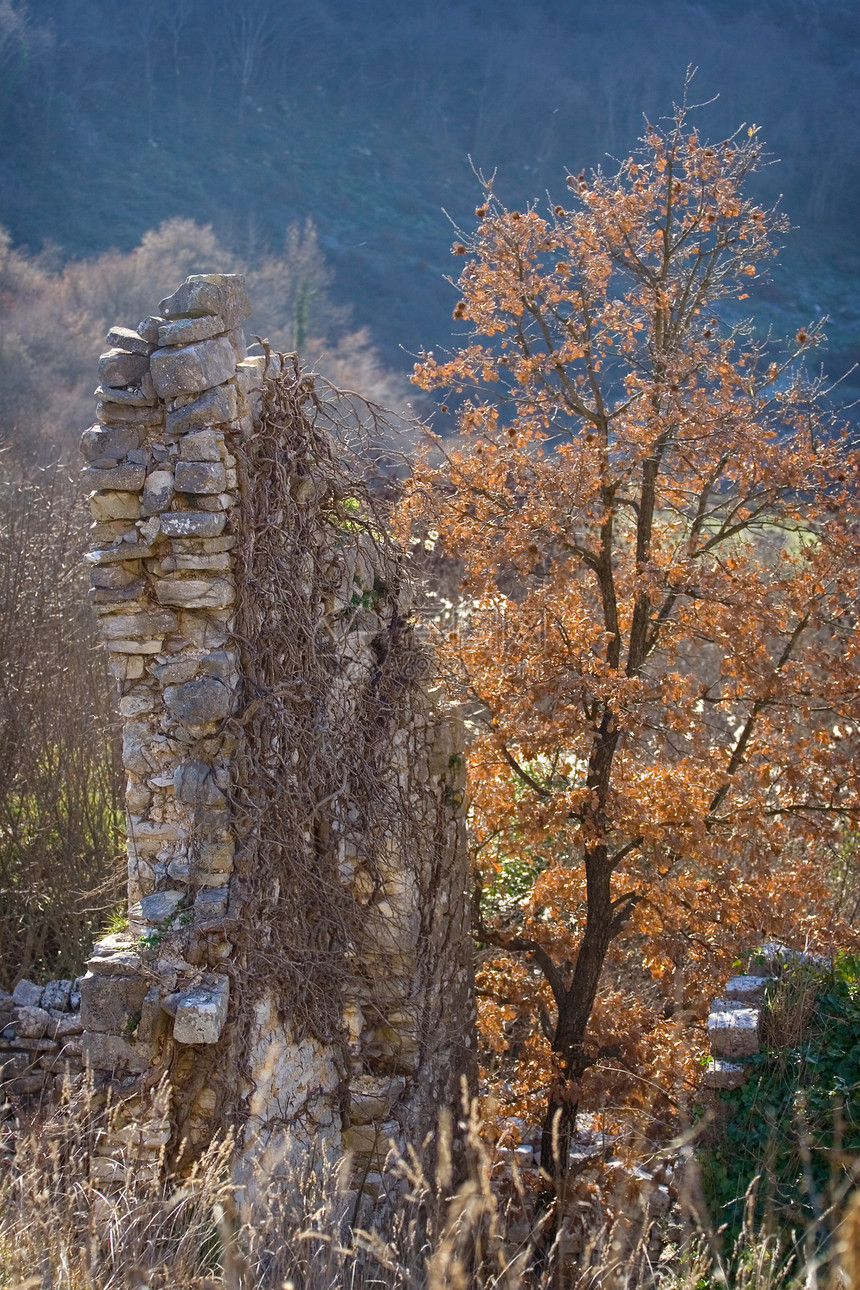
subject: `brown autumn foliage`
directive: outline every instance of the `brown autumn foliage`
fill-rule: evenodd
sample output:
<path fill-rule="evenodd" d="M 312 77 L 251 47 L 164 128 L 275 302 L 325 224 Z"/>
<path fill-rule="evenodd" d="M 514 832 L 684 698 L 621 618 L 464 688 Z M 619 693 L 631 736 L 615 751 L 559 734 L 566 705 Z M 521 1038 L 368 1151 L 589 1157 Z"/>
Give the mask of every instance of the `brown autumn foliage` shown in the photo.
<path fill-rule="evenodd" d="M 774 252 L 772 239 L 787 223 L 744 193 L 745 182 L 764 157 L 755 129 L 708 146 L 683 106 L 665 127 L 649 126 L 641 148 L 612 175 L 570 176 L 567 205 L 508 211 L 486 181 L 476 229 L 453 246 L 464 262 L 454 316 L 471 325 L 471 337 L 446 360 L 425 354 L 413 379 L 459 398 L 459 440 L 448 450 L 439 440 L 414 471 L 404 510 L 404 529 L 427 534 L 463 563 L 456 623 L 440 644 L 454 694 L 468 706 L 474 736 L 469 758 L 480 926 L 479 1005 L 488 1076 L 506 1110 L 544 1117 L 543 1168 L 565 1162 L 579 1104 L 630 1107 L 669 1121 L 695 1079 L 704 1036 L 693 1018 L 742 949 L 769 934 L 826 948 L 853 935 L 834 914 L 830 869 L 849 843 L 860 812 L 857 760 L 860 701 L 857 451 L 826 414 L 819 385 L 804 378 L 802 355 L 823 339 L 820 327 L 800 330 L 782 357 L 731 318 Z"/>

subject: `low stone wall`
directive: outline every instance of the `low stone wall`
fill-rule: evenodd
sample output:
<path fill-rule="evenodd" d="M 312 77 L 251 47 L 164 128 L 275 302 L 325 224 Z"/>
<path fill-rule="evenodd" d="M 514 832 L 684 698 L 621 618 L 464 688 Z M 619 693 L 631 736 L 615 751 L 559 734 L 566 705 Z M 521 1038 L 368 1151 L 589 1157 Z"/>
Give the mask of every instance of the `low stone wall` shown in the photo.
<path fill-rule="evenodd" d="M 747 973 L 730 978 L 721 997 L 713 1000 L 710 1006 L 707 1025 L 711 1056 L 703 1077 L 703 1087 L 707 1090 L 730 1090 L 743 1086 L 748 1076 L 748 1068 L 743 1062 L 758 1053 L 761 1047 L 762 1021 L 768 987 L 775 985 L 785 968 L 805 963 L 825 964 L 828 960 L 776 943 L 766 943 L 750 953 Z"/>
<path fill-rule="evenodd" d="M 0 990 L 0 1116 L 22 1098 L 38 1097 L 52 1100 L 66 1081 L 75 1079 L 83 1070 L 80 978 L 76 980 L 55 980 L 42 987 L 27 980 L 20 980 L 11 995 Z"/>

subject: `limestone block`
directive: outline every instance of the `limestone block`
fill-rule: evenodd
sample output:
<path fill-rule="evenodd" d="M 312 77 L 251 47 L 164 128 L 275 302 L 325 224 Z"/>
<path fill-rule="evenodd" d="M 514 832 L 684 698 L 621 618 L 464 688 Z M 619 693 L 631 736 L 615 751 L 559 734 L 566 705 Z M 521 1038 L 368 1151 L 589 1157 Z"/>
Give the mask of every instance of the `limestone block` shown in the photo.
<path fill-rule="evenodd" d="M 121 349 L 111 349 L 99 357 L 98 374 L 102 387 L 111 389 L 140 386 L 144 376 L 150 366 L 148 354 L 134 353 Z"/>
<path fill-rule="evenodd" d="M 226 572 L 231 568 L 231 558 L 229 553 L 224 553 L 189 555 L 178 555 L 174 558 L 176 570 Z"/>
<path fill-rule="evenodd" d="M 246 397 L 252 393 L 261 389 L 263 383 L 264 355 L 255 355 L 238 362 L 236 372 L 237 384 L 240 391 Z"/>
<path fill-rule="evenodd" d="M 45 1086 L 47 1078 L 45 1073 L 23 1075 L 10 1081 L 3 1086 L 3 1095 L 14 1096 L 29 1096 L 42 1090 Z"/>
<path fill-rule="evenodd" d="M 141 953 L 137 947 L 137 940 L 125 930 L 96 941 L 86 966 L 90 972 L 107 977 L 132 977 L 141 965 Z"/>
<path fill-rule="evenodd" d="M 134 354 L 149 355 L 154 346 L 140 335 L 137 331 L 121 326 L 113 326 L 106 336 L 106 343 L 110 349 L 120 349 Z"/>
<path fill-rule="evenodd" d="M 229 385 L 220 385 L 195 399 L 174 407 L 167 412 L 166 425 L 167 434 L 171 436 L 184 434 L 194 430 L 225 424 L 235 420 L 238 413 L 236 389 Z"/>
<path fill-rule="evenodd" d="M 111 675 L 120 682 L 136 679 L 143 675 L 144 667 L 144 661 L 142 657 L 129 656 L 121 654 L 113 654 L 110 659 L 108 665 Z"/>
<path fill-rule="evenodd" d="M 199 669 L 199 660 L 194 658 L 187 658 L 181 657 L 170 662 L 162 664 L 150 664 L 149 671 L 162 685 L 179 684 L 192 680 L 197 674 Z"/>
<path fill-rule="evenodd" d="M 219 1039 L 227 1017 L 229 998 L 229 977 L 214 973 L 206 983 L 181 994 L 177 1003 L 173 1034 L 174 1041 L 183 1044 L 214 1043 Z"/>
<path fill-rule="evenodd" d="M 238 657 L 235 650 L 214 650 L 200 659 L 200 669 L 202 673 L 229 683 L 238 673 Z"/>
<path fill-rule="evenodd" d="M 94 391 L 96 398 L 104 402 L 131 408 L 153 408 L 157 406 L 158 396 L 148 372 L 139 387 L 126 389 L 107 387 L 100 385 Z"/>
<path fill-rule="evenodd" d="M 110 976 L 87 973 L 81 984 L 81 1022 L 85 1032 L 113 1033 L 118 1034 L 135 1025 L 145 995 L 150 985 L 142 976 Z"/>
<path fill-rule="evenodd" d="M 160 697 L 151 689 L 145 688 L 123 696 L 119 704 L 120 715 L 129 718 L 150 714 L 158 704 Z"/>
<path fill-rule="evenodd" d="M 0 1084 L 24 1073 L 31 1066 L 31 1060 L 25 1053 L 12 1053 L 5 1056 L 0 1056 Z"/>
<path fill-rule="evenodd" d="M 85 467 L 82 472 L 82 479 L 85 488 L 92 490 L 129 491 L 136 492 L 143 488 L 145 476 L 145 467 L 137 465 L 118 465 L 111 468 Z"/>
<path fill-rule="evenodd" d="M 142 1073 L 149 1064 L 147 1052 L 137 1050 L 121 1035 L 98 1031 L 86 1031 L 83 1037 L 82 1054 L 85 1064 L 95 1070 L 128 1071 L 134 1073 Z"/>
<path fill-rule="evenodd" d="M 228 330 L 224 320 L 215 313 L 196 317 L 164 322 L 158 328 L 158 343 L 159 347 L 181 346 L 220 335 Z"/>
<path fill-rule="evenodd" d="M 161 532 L 168 537 L 191 537 L 214 538 L 222 533 L 226 523 L 226 515 L 222 512 L 212 513 L 197 511 L 173 512 L 161 516 Z"/>
<path fill-rule="evenodd" d="M 230 713 L 232 696 L 227 687 L 221 682 L 213 678 L 202 678 L 182 685 L 166 686 L 164 693 L 165 703 L 173 716 L 188 724 L 199 725 L 223 719 Z"/>
<path fill-rule="evenodd" d="M 136 544 L 123 541 L 117 545 L 89 551 L 85 553 L 84 558 L 86 562 L 95 565 L 102 565 L 152 557 L 155 553 L 154 548 L 146 544 Z"/>
<path fill-rule="evenodd" d="M 140 432 L 137 427 L 126 425 L 108 428 L 99 425 L 95 425 L 84 431 L 80 441 L 80 452 L 87 463 L 105 460 L 119 462 L 129 452 L 140 447 Z"/>
<path fill-rule="evenodd" d="M 229 887 L 225 885 L 218 887 L 207 887 L 198 892 L 194 902 L 195 915 L 201 920 L 217 919 L 226 915 L 229 899 Z"/>
<path fill-rule="evenodd" d="M 234 374 L 236 361 L 235 353 L 228 339 L 223 336 L 178 348 L 165 348 L 154 351 L 150 360 L 152 378 L 159 396 L 167 400 L 183 393 L 201 392 L 223 383 Z"/>
<path fill-rule="evenodd" d="M 83 1029 L 79 1013 L 75 1012 L 59 1013 L 54 1019 L 52 1026 L 48 1033 L 58 1039 L 64 1039 L 71 1036 L 76 1036 L 82 1033 Z"/>
<path fill-rule="evenodd" d="M 237 274 L 207 274 L 189 276 L 176 292 L 159 303 L 159 308 L 166 319 L 209 315 L 219 315 L 228 328 L 234 328 L 250 316 L 251 310 L 245 288 L 245 276 Z"/>
<path fill-rule="evenodd" d="M 176 616 L 168 610 L 128 614 L 116 614 L 102 620 L 100 626 L 102 637 L 109 641 L 121 638 L 142 638 L 162 635 L 176 629 Z"/>
<path fill-rule="evenodd" d="M 210 428 L 186 434 L 181 440 L 179 452 L 181 461 L 219 463 L 221 459 L 217 435 Z"/>
<path fill-rule="evenodd" d="M 47 1009 L 63 1012 L 69 1011 L 73 981 L 66 979 L 60 979 L 49 982 L 42 991 L 42 1006 Z"/>
<path fill-rule="evenodd" d="M 107 648 L 113 652 L 119 654 L 146 655 L 157 654 L 163 650 L 163 638 L 147 640 L 118 638 L 106 642 Z"/>
<path fill-rule="evenodd" d="M 231 535 L 224 535 L 212 538 L 180 537 L 171 539 L 171 549 L 175 556 L 182 554 L 220 554 L 228 552 L 233 549 L 236 543 L 236 538 Z"/>
<path fill-rule="evenodd" d="M 372 1121 L 381 1122 L 390 1114 L 391 1108 L 399 1099 L 405 1090 L 406 1080 L 402 1075 L 381 1079 L 371 1076 L 359 1077 L 351 1079 L 349 1090 L 349 1111 L 352 1124 L 366 1124 Z"/>
<path fill-rule="evenodd" d="M 742 1086 L 746 1081 L 748 1072 L 744 1066 L 719 1059 L 712 1059 L 705 1070 L 702 1083 L 704 1088 L 723 1090 L 732 1090 Z"/>
<path fill-rule="evenodd" d="M 165 319 L 159 316 L 148 316 L 139 323 L 136 329 L 137 333 L 152 347 L 156 347 L 158 343 L 159 330 Z"/>
<path fill-rule="evenodd" d="M 226 488 L 226 470 L 220 462 L 185 460 L 180 459 L 175 465 L 175 485 L 178 491 L 196 494 L 219 494 Z"/>
<path fill-rule="evenodd" d="M 764 1004 L 766 987 L 775 980 L 771 977 L 747 975 L 739 975 L 729 979 L 725 989 L 726 999 L 741 1002 L 749 1006 L 760 1006 Z"/>
<path fill-rule="evenodd" d="M 235 599 L 235 588 L 232 582 L 224 578 L 208 579 L 163 579 L 155 580 L 154 587 L 157 600 L 161 604 L 179 606 L 190 608 L 220 608 L 233 604 Z"/>
<path fill-rule="evenodd" d="M 117 403 L 105 397 L 96 404 L 96 414 L 99 421 L 110 427 L 125 428 L 132 426 L 141 427 L 160 424 L 163 420 L 164 416 L 162 409 L 155 404 L 148 402 L 140 407 Z"/>
<path fill-rule="evenodd" d="M 46 1036 L 52 1027 L 52 1018 L 46 1010 L 38 1006 L 19 1007 L 16 1013 L 15 1024 L 18 1036 L 33 1039 L 40 1039 Z"/>
<path fill-rule="evenodd" d="M 105 491 L 92 493 L 89 499 L 90 512 L 96 521 L 102 521 L 118 519 L 137 519 L 141 513 L 140 495 L 136 492 Z"/>
<path fill-rule="evenodd" d="M 125 769 L 136 774 L 144 776 L 151 774 L 157 767 L 159 761 L 157 750 L 154 746 L 154 738 L 152 727 L 146 722 L 127 721 L 124 727 L 122 755 Z"/>
<path fill-rule="evenodd" d="M 147 516 L 157 514 L 168 509 L 173 498 L 174 492 L 174 483 L 173 474 L 170 470 L 162 469 L 156 469 L 147 476 L 144 485 L 141 499 L 142 513 Z"/>
<path fill-rule="evenodd" d="M 174 916 L 186 895 L 185 891 L 167 890 L 153 893 L 143 897 L 139 903 L 139 914 L 148 923 L 155 925 L 162 923 Z"/>
<path fill-rule="evenodd" d="M 43 988 L 28 980 L 22 979 L 16 985 L 11 996 L 13 1003 L 18 1007 L 41 1007 Z"/>
<path fill-rule="evenodd" d="M 213 767 L 202 760 L 195 759 L 180 763 L 174 774 L 174 790 L 177 800 L 198 807 L 221 807 L 226 801 L 226 797 L 217 784 Z"/>
<path fill-rule="evenodd" d="M 714 1056 L 731 1061 L 753 1055 L 759 1051 L 761 1014 L 758 1009 L 745 1007 L 742 1003 L 726 1000 L 715 1000 L 712 1004 L 707 1026 L 711 1051 Z"/>
<path fill-rule="evenodd" d="M 92 568 L 90 572 L 90 583 L 93 588 L 104 589 L 123 589 L 133 585 L 139 580 L 137 570 L 127 569 L 117 564 Z"/>

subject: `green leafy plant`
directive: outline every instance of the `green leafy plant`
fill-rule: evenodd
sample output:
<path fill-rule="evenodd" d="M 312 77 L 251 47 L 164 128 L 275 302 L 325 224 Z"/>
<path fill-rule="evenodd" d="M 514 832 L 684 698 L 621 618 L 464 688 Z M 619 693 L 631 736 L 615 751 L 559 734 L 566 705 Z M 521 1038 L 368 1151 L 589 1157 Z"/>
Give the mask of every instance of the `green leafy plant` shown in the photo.
<path fill-rule="evenodd" d="M 740 1089 L 716 1094 L 724 1111 L 700 1160 L 705 1194 L 713 1219 L 735 1233 L 741 1229 L 748 1192 L 759 1214 L 787 1226 L 819 1218 L 832 1198 L 850 1183 L 846 1161 L 860 1154 L 860 956 L 840 955 L 832 970 L 805 964 L 786 974 L 773 994 L 765 1025 L 766 1048 L 750 1061 L 750 1077 Z"/>

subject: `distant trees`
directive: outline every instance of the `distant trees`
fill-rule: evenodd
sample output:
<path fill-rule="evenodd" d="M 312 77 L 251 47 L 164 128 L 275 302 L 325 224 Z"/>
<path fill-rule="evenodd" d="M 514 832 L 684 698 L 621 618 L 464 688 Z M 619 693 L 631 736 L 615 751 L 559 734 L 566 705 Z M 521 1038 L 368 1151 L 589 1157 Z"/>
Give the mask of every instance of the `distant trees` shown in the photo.
<path fill-rule="evenodd" d="M 728 319 L 773 254 L 772 237 L 786 222 L 748 195 L 747 184 L 763 156 L 754 128 L 709 145 L 681 107 L 667 128 L 649 126 L 643 146 L 613 173 L 569 176 L 570 200 L 547 211 L 506 209 L 487 182 L 476 229 L 453 246 L 464 258 L 455 315 L 470 331 L 448 359 L 425 355 L 413 378 L 426 390 L 451 389 L 459 401 L 459 439 L 425 458 L 412 477 L 403 519 L 462 563 L 457 622 L 440 644 L 454 694 L 466 705 L 474 736 L 469 758 L 479 913 L 481 1027 L 488 1050 L 518 1055 L 506 1106 L 528 1113 L 545 1097 L 542 1165 L 548 1177 L 564 1173 L 580 1100 L 606 1079 L 616 1096 L 663 1116 L 694 1077 L 698 1041 L 683 1024 L 740 949 L 764 934 L 831 936 L 828 870 L 860 819 L 860 558 L 859 454 L 822 408 L 820 386 L 805 379 L 799 359 L 823 338 L 816 327 L 800 328 L 783 355 Z"/>

